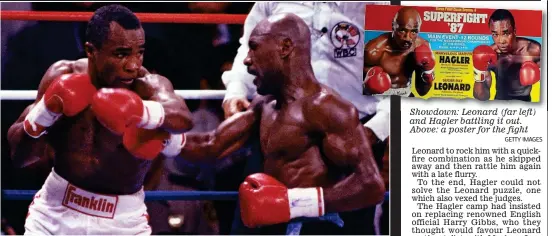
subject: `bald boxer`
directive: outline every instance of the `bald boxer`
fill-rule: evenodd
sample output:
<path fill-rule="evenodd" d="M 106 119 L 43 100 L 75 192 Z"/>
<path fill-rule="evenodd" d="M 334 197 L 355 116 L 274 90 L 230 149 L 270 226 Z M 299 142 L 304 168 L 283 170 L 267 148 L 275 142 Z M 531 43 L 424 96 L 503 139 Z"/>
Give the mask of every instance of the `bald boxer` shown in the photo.
<path fill-rule="evenodd" d="M 236 151 L 250 138 L 260 138 L 260 149 L 264 156 L 263 173 L 250 174 L 242 184 L 239 191 L 242 220 L 247 227 L 271 226 L 261 233 L 277 234 L 290 233 L 287 222 L 303 217 L 316 218 L 375 205 L 384 200 L 385 187 L 375 162 L 369 142 L 354 106 L 327 87 L 316 81 L 310 61 L 310 34 L 308 26 L 297 16 L 289 13 L 264 19 L 255 27 L 248 42 L 250 50 L 244 62 L 249 73 L 256 76 L 254 83 L 260 96 L 256 97 L 248 109 L 227 119 L 212 132 L 183 134 L 186 140 L 180 156 L 192 161 L 210 161 Z M 318 234 L 338 233 L 332 230 L 333 223 L 321 222 L 305 223 L 303 232 Z"/>
<path fill-rule="evenodd" d="M 433 70 L 435 66 L 435 60 L 428 41 L 418 36 L 421 26 L 421 19 L 417 9 L 410 7 L 403 7 L 396 14 L 392 23 L 392 32 L 383 34 L 371 40 L 365 45 L 364 58 L 365 58 L 364 71 L 365 77 L 364 82 L 365 94 L 374 94 L 395 95 L 404 96 L 408 95 L 412 96 L 411 91 L 411 78 L 414 71 L 416 75 L 415 80 L 416 90 L 420 96 L 424 96 L 430 90 L 434 77 Z"/>
<path fill-rule="evenodd" d="M 490 71 L 494 72 L 496 76 L 496 100 L 514 100 L 531 101 L 530 93 L 533 85 L 540 80 L 540 61 L 541 45 L 536 41 L 526 38 L 516 36 L 516 30 L 514 18 L 510 11 L 502 9 L 495 10 L 489 20 L 489 25 L 494 43 L 490 46 L 482 45 L 475 48 L 473 52 L 474 80 L 474 85 L 473 96 L 479 100 L 490 100 L 490 89 L 493 82 Z"/>
<path fill-rule="evenodd" d="M 117 5 L 108 5 L 97 10 L 88 23 L 85 47 L 87 58 L 74 61 L 60 61 L 53 64 L 46 72 L 39 86 L 36 100 L 24 110 L 20 117 L 10 128 L 8 136 L 13 161 L 19 167 L 24 167 L 47 155 L 45 150 L 52 149 L 54 157 L 53 170 L 31 203 L 25 225 L 25 234 L 55 235 L 64 234 L 80 235 L 85 234 L 134 234 L 151 235 L 144 199 L 143 182 L 154 154 L 144 145 L 139 149 L 125 148 L 123 140 L 139 143 L 137 137 L 128 137 L 130 129 L 163 130 L 181 133 L 191 129 L 190 113 L 184 101 L 174 93 L 172 85 L 168 79 L 158 75 L 151 74 L 142 66 L 145 41 L 144 31 L 138 18 L 127 8 Z M 168 146 L 156 154 L 175 155 Z"/>

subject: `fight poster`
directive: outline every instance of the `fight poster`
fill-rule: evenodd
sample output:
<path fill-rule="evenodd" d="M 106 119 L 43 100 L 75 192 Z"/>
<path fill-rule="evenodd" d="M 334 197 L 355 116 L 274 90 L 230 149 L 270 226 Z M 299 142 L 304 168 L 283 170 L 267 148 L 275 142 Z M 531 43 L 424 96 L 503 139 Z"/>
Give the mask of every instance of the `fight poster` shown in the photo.
<path fill-rule="evenodd" d="M 490 9 L 449 7 L 426 7 L 379 5 L 366 5 L 363 94 L 368 95 L 396 95 L 408 97 L 433 98 L 477 99 L 482 101 L 491 100 L 519 100 L 531 102 L 539 102 L 540 98 L 542 27 L 543 12 L 534 10 Z"/>

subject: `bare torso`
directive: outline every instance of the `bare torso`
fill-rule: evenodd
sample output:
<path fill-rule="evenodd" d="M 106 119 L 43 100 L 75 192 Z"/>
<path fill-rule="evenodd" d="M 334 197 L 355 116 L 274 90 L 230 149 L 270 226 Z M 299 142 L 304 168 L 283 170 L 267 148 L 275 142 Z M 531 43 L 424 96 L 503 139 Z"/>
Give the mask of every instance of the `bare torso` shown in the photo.
<path fill-rule="evenodd" d="M 391 44 L 391 33 L 387 33 L 379 36 L 371 41 L 367 45 L 367 66 L 381 66 L 385 72 L 389 74 L 392 84 L 392 88 L 405 88 L 410 84 L 412 75 L 415 69 L 415 63 L 412 51 L 425 41 L 419 37 L 410 49 L 402 51 L 393 48 Z"/>
<path fill-rule="evenodd" d="M 89 107 L 82 112 L 73 117 L 62 117 L 48 131 L 48 141 L 55 151 L 54 170 L 61 176 L 78 187 L 94 192 L 108 194 L 130 194 L 139 191 L 142 187 L 145 176 L 152 162 L 133 157 L 122 145 L 122 136 L 116 136 L 100 124 Z M 149 95 L 140 92 L 148 85 L 147 78 L 136 79 L 131 89 L 144 99 Z M 87 61 L 79 61 L 74 64 L 73 73 L 87 73 Z"/>
<path fill-rule="evenodd" d="M 311 104 L 317 95 L 301 98 L 288 106 L 280 109 L 276 108 L 276 100 L 268 98 L 263 105 L 262 110 L 262 115 L 260 123 L 260 133 L 261 149 L 264 156 L 264 173 L 274 177 L 290 188 L 299 187 L 327 186 L 338 181 L 342 173 L 326 161 L 319 147 L 320 139 L 316 134 L 312 133 L 308 130 L 309 124 L 305 117 L 305 104 Z"/>
<path fill-rule="evenodd" d="M 532 85 L 524 86 L 520 84 L 519 74 L 522 63 L 526 61 L 535 61 L 535 57 L 529 54 L 529 48 L 534 41 L 521 38 L 518 38 L 516 42 L 517 44 L 517 48 L 515 52 L 511 54 L 498 54 L 498 60 L 497 67 L 493 70 L 497 76 L 496 83 L 496 99 L 508 99 L 514 96 L 529 96 L 531 91 Z M 496 45 L 492 45 L 493 49 L 497 50 Z"/>

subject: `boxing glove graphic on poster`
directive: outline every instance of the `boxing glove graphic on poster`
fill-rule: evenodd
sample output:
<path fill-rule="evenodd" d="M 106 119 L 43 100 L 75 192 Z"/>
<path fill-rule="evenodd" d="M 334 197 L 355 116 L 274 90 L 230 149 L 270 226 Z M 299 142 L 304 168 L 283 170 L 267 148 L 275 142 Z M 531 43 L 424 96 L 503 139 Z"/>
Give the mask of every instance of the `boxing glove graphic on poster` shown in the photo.
<path fill-rule="evenodd" d="M 483 9 L 477 8 L 399 6 L 386 5 L 366 5 L 365 32 L 363 94 L 368 95 L 394 95 L 425 98 L 435 97 L 460 99 L 469 98 L 481 100 L 519 100 L 537 103 L 540 99 L 540 65 L 542 37 L 542 12 L 533 10 Z"/>

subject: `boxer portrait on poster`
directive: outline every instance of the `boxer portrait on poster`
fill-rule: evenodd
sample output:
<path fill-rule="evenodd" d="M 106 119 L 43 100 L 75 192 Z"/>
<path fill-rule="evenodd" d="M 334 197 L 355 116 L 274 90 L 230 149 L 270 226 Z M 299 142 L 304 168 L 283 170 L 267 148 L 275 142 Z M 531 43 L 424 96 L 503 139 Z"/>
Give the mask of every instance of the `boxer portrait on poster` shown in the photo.
<path fill-rule="evenodd" d="M 496 76 L 496 93 L 495 100 L 514 100 L 531 101 L 530 93 L 533 85 L 540 80 L 540 60 L 541 44 L 534 40 L 528 38 L 516 36 L 516 26 L 514 17 L 510 11 L 502 9 L 498 9 L 490 16 L 489 23 L 489 28 L 494 42 L 491 46 L 481 45 L 475 48 L 473 53 L 474 77 L 475 84 L 474 85 L 473 95 L 476 99 L 483 100 L 489 100 L 490 96 L 490 88 L 493 82 L 490 74 L 490 70 L 494 72 Z"/>
<path fill-rule="evenodd" d="M 410 90 L 412 78 L 412 73 L 416 70 L 419 76 L 415 77 L 418 93 L 424 95 L 429 91 L 434 77 L 433 71 L 435 63 L 429 42 L 418 36 L 422 22 L 421 21 L 421 16 L 415 8 L 407 7 L 402 7 L 395 15 L 392 22 L 392 32 L 383 34 L 369 41 L 365 46 L 364 58 L 365 86 L 365 91 L 371 94 L 396 95 L 405 96 L 412 96 Z"/>

